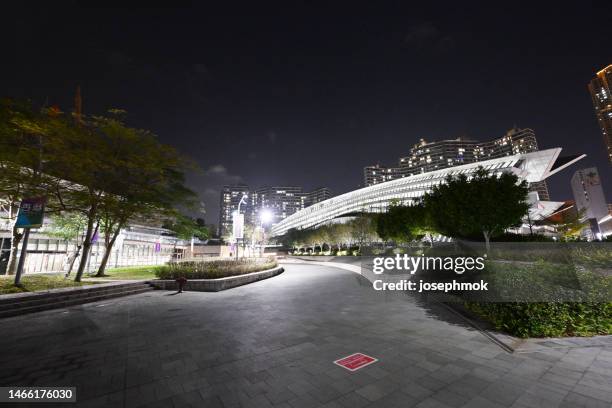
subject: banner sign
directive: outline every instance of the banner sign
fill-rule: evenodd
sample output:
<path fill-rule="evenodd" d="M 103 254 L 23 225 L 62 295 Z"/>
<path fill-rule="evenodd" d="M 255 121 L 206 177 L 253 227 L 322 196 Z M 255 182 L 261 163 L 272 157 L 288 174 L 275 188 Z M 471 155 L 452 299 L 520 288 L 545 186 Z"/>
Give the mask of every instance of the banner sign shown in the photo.
<path fill-rule="evenodd" d="M 17 228 L 39 228 L 42 226 L 44 218 L 44 210 L 46 202 L 46 197 L 37 197 L 33 198 L 27 198 L 22 200 L 19 210 L 15 226 Z"/>
<path fill-rule="evenodd" d="M 236 239 L 243 239 L 244 227 L 244 214 L 236 212 L 234 212 L 233 215 L 233 238 Z"/>

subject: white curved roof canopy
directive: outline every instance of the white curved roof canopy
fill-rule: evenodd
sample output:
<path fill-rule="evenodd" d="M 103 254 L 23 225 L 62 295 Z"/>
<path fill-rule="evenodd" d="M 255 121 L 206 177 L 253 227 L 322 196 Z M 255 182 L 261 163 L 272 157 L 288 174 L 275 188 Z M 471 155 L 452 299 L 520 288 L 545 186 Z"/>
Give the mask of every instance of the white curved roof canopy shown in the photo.
<path fill-rule="evenodd" d="M 393 180 L 349 192 L 318 203 L 297 212 L 286 218 L 272 227 L 272 236 L 282 235 L 292 228 L 303 229 L 318 225 L 343 215 L 359 212 L 368 212 L 373 213 L 385 211 L 391 201 L 395 199 L 405 204 L 410 204 L 414 199 L 422 196 L 435 185 L 443 182 L 448 175 L 469 174 L 473 173 L 478 167 L 482 167 L 494 173 L 511 172 L 530 183 L 544 180 L 562 168 L 557 168 L 553 171 L 553 166 L 561 151 L 561 147 L 528 153 L 520 154 L 462 165 Z M 585 156 L 585 154 L 561 166 L 565 168 Z"/>

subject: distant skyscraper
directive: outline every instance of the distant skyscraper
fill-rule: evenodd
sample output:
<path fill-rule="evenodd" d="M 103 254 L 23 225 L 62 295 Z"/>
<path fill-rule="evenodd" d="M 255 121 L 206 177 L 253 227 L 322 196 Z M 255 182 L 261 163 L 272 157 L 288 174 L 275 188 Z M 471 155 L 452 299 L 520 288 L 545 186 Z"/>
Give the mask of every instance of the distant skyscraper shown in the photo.
<path fill-rule="evenodd" d="M 369 186 L 392 180 L 398 177 L 399 173 L 398 168 L 390 167 L 383 166 L 377 163 L 376 165 L 364 167 L 364 186 Z"/>
<path fill-rule="evenodd" d="M 478 150 L 478 142 L 472 140 L 461 138 L 429 142 L 424 139 L 422 139 L 410 149 L 410 155 L 399 159 L 399 173 L 404 176 L 419 174 L 459 165 L 470 163 L 478 161 L 475 154 Z"/>
<path fill-rule="evenodd" d="M 602 132 L 604 141 L 607 151 L 608 160 L 612 165 L 612 64 L 597 73 L 596 77 L 589 83 L 589 88 L 599 126 Z"/>
<path fill-rule="evenodd" d="M 571 181 L 571 185 L 576 205 L 577 211 L 584 211 L 584 217 L 589 220 L 592 232 L 595 235 L 600 232 L 599 222 L 609 214 L 608 207 L 597 168 L 593 167 L 576 171 L 572 177 Z"/>
<path fill-rule="evenodd" d="M 538 151 L 538 146 L 534 131 L 528 128 L 524 129 L 512 128 L 504 136 L 485 142 L 479 142 L 474 140 L 463 138 L 430 142 L 422 139 L 410 149 L 409 156 L 399 158 L 399 167 L 369 166 L 364 168 L 364 185 L 369 186 L 391 180 L 455 166 L 517 154 Z M 550 200 L 547 186 L 545 181 L 531 183 L 529 187 L 531 191 L 537 191 L 540 200 L 546 201 Z"/>
<path fill-rule="evenodd" d="M 302 191 L 302 187 L 294 186 L 274 186 L 272 187 L 263 187 L 258 189 L 253 193 L 254 207 L 252 218 L 254 223 L 258 223 L 259 211 L 264 208 L 270 209 L 273 214 L 273 218 L 272 225 L 292 214 L 304 208 L 306 198 Z"/>
<path fill-rule="evenodd" d="M 315 204 L 328 199 L 332 197 L 332 193 L 330 189 L 326 187 L 321 187 L 313 190 L 311 192 L 305 193 L 304 207 L 308 207 Z"/>
<path fill-rule="evenodd" d="M 263 187 L 253 190 L 243 183 L 236 185 L 225 185 L 221 192 L 218 232 L 221 237 L 232 232 L 232 213 L 238 209 L 238 204 L 245 194 L 247 198 L 240 208 L 246 223 L 257 226 L 260 222 L 260 211 L 265 208 L 271 211 L 273 215 L 272 225 L 302 209 L 328 199 L 332 197 L 331 190 L 326 187 L 321 187 L 305 193 L 300 186 L 281 186 Z"/>
<path fill-rule="evenodd" d="M 224 185 L 220 197 L 220 212 L 218 230 L 219 236 L 223 237 L 223 236 L 232 231 L 232 212 L 238 209 L 238 204 L 245 193 L 248 197 L 249 191 L 249 187 L 244 184 L 239 184 L 235 185 Z M 250 201 L 247 200 L 247 207 L 249 206 Z M 249 212 L 249 207 L 244 209 Z M 243 208 L 241 207 L 241 213 Z"/>

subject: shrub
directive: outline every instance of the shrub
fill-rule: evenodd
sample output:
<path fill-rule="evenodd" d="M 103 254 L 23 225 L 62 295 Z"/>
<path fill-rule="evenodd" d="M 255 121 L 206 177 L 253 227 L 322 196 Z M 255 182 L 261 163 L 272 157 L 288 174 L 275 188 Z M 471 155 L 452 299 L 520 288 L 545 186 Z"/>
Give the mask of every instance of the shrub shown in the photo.
<path fill-rule="evenodd" d="M 487 272 L 481 277 L 490 283 L 491 289 L 483 298 L 471 297 L 467 294 L 459 294 L 465 301 L 466 307 L 489 321 L 498 329 L 520 337 L 583 336 L 602 334 L 612 334 L 612 278 L 599 275 L 587 270 L 576 268 L 572 265 L 553 264 L 542 261 L 527 265 L 503 264 L 487 262 Z"/>
<path fill-rule="evenodd" d="M 606 243 L 588 243 L 590 244 L 576 245 L 573 246 L 571 251 L 574 262 L 580 264 L 597 268 L 607 268 L 612 269 L 612 246 Z"/>
<path fill-rule="evenodd" d="M 173 263 L 157 267 L 155 271 L 156 276 L 160 279 L 176 279 L 180 277 L 184 277 L 188 279 L 216 279 L 231 276 L 235 276 L 275 268 L 278 264 L 274 257 L 268 257 L 264 258 L 242 258 L 237 260 L 233 259 L 227 259 L 204 261 L 188 261 Z"/>
<path fill-rule="evenodd" d="M 498 329 L 520 337 L 586 336 L 601 334 L 612 334 L 612 302 L 604 303 L 589 303 L 565 302 L 559 303 L 549 302 L 527 303 L 481 303 L 467 302 L 466 307 L 490 321 Z"/>

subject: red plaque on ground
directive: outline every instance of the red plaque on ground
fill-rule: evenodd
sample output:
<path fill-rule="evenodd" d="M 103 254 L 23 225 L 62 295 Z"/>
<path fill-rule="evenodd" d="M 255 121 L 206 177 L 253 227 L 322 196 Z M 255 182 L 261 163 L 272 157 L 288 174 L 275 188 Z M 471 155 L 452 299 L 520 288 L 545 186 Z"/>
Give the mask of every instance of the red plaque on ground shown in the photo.
<path fill-rule="evenodd" d="M 338 360 L 334 361 L 334 363 L 350 371 L 355 371 L 368 365 L 378 361 L 377 359 L 361 353 L 354 353 L 354 354 L 344 357 Z"/>

